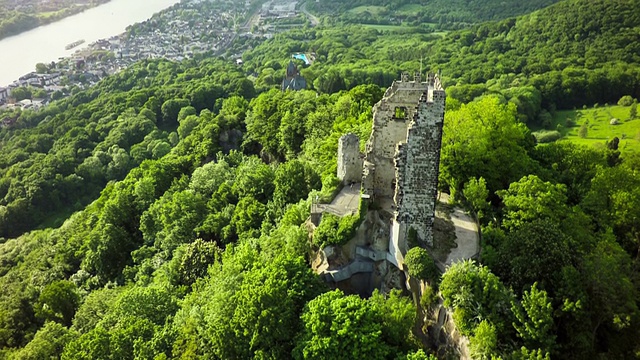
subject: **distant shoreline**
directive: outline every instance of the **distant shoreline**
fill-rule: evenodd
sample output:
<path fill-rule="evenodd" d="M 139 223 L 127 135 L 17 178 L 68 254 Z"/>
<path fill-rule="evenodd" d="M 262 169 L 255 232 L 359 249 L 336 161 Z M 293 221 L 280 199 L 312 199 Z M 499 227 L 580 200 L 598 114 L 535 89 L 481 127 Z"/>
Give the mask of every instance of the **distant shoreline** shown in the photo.
<path fill-rule="evenodd" d="M 140 22 L 146 21 L 156 13 L 176 4 L 180 0 L 111 0 L 105 3 L 59 21 L 36 28 L 16 36 L 0 40 L 0 54 L 20 54 L 20 56 L 8 56 L 1 61 L 3 66 L 0 70 L 0 86 L 9 85 L 24 75 L 34 71 L 35 65 L 39 63 L 46 64 L 57 63 L 63 58 L 67 58 L 74 55 L 76 48 L 66 50 L 66 46 L 83 38 L 88 44 L 126 32 L 127 27 Z"/>
<path fill-rule="evenodd" d="M 51 24 L 69 17 L 110 2 L 112 0 L 96 0 L 95 3 L 77 6 L 58 10 L 55 15 L 47 17 L 41 17 L 42 13 L 36 14 L 29 14 L 21 13 L 17 15 L 18 19 L 13 23 L 6 25 L 0 19 L 0 40 L 16 36 L 28 31 L 38 28 L 38 27 Z"/>

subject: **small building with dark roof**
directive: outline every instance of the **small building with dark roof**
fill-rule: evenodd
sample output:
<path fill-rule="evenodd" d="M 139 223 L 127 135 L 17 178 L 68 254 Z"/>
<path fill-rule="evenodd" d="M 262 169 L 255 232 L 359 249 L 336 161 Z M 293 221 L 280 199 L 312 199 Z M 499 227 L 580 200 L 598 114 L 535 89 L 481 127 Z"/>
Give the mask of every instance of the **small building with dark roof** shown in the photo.
<path fill-rule="evenodd" d="M 282 91 L 291 90 L 297 91 L 305 89 L 307 85 L 306 80 L 300 74 L 298 69 L 294 62 L 291 59 L 288 65 L 286 72 L 286 76 L 283 80 L 281 87 Z"/>

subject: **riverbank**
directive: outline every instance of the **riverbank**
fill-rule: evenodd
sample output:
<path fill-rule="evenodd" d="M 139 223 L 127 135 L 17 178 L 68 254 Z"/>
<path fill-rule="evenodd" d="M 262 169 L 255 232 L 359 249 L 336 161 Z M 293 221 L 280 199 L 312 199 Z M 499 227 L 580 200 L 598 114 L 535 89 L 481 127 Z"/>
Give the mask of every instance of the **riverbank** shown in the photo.
<path fill-rule="evenodd" d="M 45 106 L 49 102 L 69 95 L 77 88 L 82 89 L 92 86 L 105 77 L 118 72 L 136 62 L 145 59 L 162 58 L 178 61 L 208 54 L 223 52 L 238 35 L 238 31 L 229 20 L 233 18 L 239 22 L 254 15 L 248 10 L 256 10 L 241 4 L 232 3 L 194 2 L 182 3 L 165 10 L 145 21 L 128 27 L 126 32 L 90 43 L 88 46 L 56 61 L 37 64 L 36 70 L 23 75 L 5 88 L 0 87 L 0 107 L 8 108 L 35 109 Z M 201 20 L 192 24 L 189 21 L 196 16 Z"/>
<path fill-rule="evenodd" d="M 42 26 L 50 24 L 92 8 L 106 3 L 112 0 L 92 0 L 85 4 L 80 1 L 75 1 L 72 3 L 61 3 L 53 2 L 53 8 L 41 8 L 31 12 L 23 12 L 19 10 L 2 8 L 4 17 L 0 17 L 0 40 L 32 30 Z"/>
<path fill-rule="evenodd" d="M 35 70 L 36 64 L 41 63 L 49 65 L 53 62 L 58 63 L 61 59 L 73 57 L 78 48 L 66 50 L 66 46 L 81 39 L 86 40 L 86 44 L 90 44 L 102 39 L 106 39 L 126 31 L 127 27 L 147 20 L 157 13 L 179 3 L 180 0 L 111 0 L 106 3 L 48 25 L 39 27 L 19 35 L 0 40 L 0 54 L 2 54 L 2 67 L 0 71 L 0 86 L 6 86 L 15 80 Z"/>
<path fill-rule="evenodd" d="M 127 31 L 120 35 L 105 37 L 94 41 L 88 40 L 89 46 L 52 61 L 40 61 L 31 66 L 30 72 L 23 72 L 13 77 L 14 81 L 4 88 L 0 86 L 0 106 L 6 108 L 36 109 L 45 105 L 49 102 L 67 96 L 76 90 L 92 86 L 105 77 L 118 72 L 136 62 L 145 59 L 161 58 L 177 61 L 189 59 L 223 55 L 241 65 L 242 52 L 257 41 L 273 37 L 278 30 L 273 26 L 276 21 L 300 16 L 296 0 L 279 0 L 279 2 L 253 3 L 184 1 L 154 15 L 150 19 L 126 27 Z M 132 0 L 111 0 L 114 4 Z M 78 40 L 74 38 L 60 48 Z M 0 85 L 4 74 L 0 72 Z M 0 53 L 4 49 L 0 41 Z M 150 0 L 137 0 L 142 3 Z"/>

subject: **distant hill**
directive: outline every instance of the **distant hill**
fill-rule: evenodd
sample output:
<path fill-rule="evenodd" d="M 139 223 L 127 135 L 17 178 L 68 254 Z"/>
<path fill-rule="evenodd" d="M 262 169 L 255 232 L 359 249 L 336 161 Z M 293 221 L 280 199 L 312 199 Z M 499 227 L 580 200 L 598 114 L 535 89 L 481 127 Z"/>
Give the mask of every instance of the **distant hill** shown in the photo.
<path fill-rule="evenodd" d="M 318 57 L 312 66 L 302 68 L 303 76 L 318 90 L 329 93 L 361 84 L 373 83 L 386 87 L 404 71 L 411 73 L 418 70 L 441 71 L 448 95 L 466 103 L 483 94 L 500 93 L 517 104 L 522 120 L 535 127 L 542 125 L 543 118 L 537 118 L 543 108 L 553 114 L 555 110 L 579 108 L 596 104 L 615 103 L 625 94 L 640 99 L 640 11 L 640 0 L 567 0 L 522 16 L 477 24 L 465 29 L 450 32 L 443 37 L 411 26 L 400 26 L 404 31 L 395 30 L 395 26 L 329 26 L 300 30 L 293 33 L 282 33 L 243 55 L 246 64 L 256 69 L 268 67 L 269 71 L 259 73 L 257 86 L 267 86 L 272 83 L 272 72 L 283 72 L 282 64 L 274 65 L 272 59 L 285 59 L 293 52 L 314 51 Z M 382 13 L 386 7 L 378 5 L 362 5 L 351 9 L 351 13 Z"/>
<path fill-rule="evenodd" d="M 568 0 L 521 17 L 481 24 L 466 30 L 452 33 L 429 50 L 430 63 L 446 71 L 445 77 L 452 83 L 465 84 L 486 84 L 490 87 L 498 81 L 501 88 L 529 83 L 541 90 L 548 105 L 551 101 L 559 107 L 566 108 L 596 103 L 614 102 L 624 95 L 640 96 L 640 70 L 637 66 L 640 61 L 640 0 Z"/>
<path fill-rule="evenodd" d="M 549 69 L 562 68 L 571 65 L 579 65 L 593 68 L 602 63 L 612 61 L 623 61 L 629 63 L 637 63 L 640 59 L 640 10 L 640 0 L 569 0 L 518 18 L 479 25 L 469 30 L 454 34 L 448 42 L 460 48 L 468 47 L 471 55 L 502 53 L 518 63 L 510 67 L 514 72 L 539 73 Z"/>
<path fill-rule="evenodd" d="M 529 1 L 511 0 L 435 0 L 429 1 L 421 0 L 360 0 L 345 2 L 338 0 L 325 0 L 325 1 L 309 3 L 308 8 L 318 14 L 331 15 L 339 21 L 350 23 L 375 23 L 379 24 L 408 23 L 414 25 L 429 23 L 433 24 L 442 29 L 455 29 L 490 20 L 499 20 L 531 12 L 555 3 L 559 0 L 533 0 Z"/>

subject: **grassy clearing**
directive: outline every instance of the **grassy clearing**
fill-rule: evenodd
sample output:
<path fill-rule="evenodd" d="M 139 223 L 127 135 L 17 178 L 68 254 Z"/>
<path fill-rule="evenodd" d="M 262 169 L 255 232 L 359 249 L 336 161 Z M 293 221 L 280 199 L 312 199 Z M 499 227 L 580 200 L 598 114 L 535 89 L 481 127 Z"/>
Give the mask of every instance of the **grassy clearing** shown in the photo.
<path fill-rule="evenodd" d="M 363 24 L 361 25 L 368 28 L 372 28 L 379 31 L 405 31 L 410 29 L 413 27 L 401 25 L 387 25 L 367 24 Z"/>
<path fill-rule="evenodd" d="M 359 24 L 364 27 L 371 28 L 381 32 L 396 32 L 400 33 L 405 32 L 409 32 L 415 30 L 418 32 L 424 32 L 428 34 L 443 37 L 448 33 L 446 31 L 436 32 L 425 32 L 425 30 L 418 27 L 407 25 L 388 25 L 366 24 Z"/>
<path fill-rule="evenodd" d="M 431 34 L 443 37 L 448 34 L 448 31 L 440 31 L 438 32 L 434 32 Z"/>
<path fill-rule="evenodd" d="M 401 6 L 396 12 L 397 14 L 408 15 L 413 15 L 419 11 L 423 9 L 423 7 L 419 4 L 408 4 Z"/>
<path fill-rule="evenodd" d="M 37 16 L 38 17 L 43 20 L 47 20 L 50 18 L 60 18 L 64 17 L 65 10 L 57 10 L 59 11 L 54 11 L 38 13 Z"/>
<path fill-rule="evenodd" d="M 83 210 L 79 207 L 67 207 L 62 209 L 58 212 L 48 217 L 38 226 L 35 228 L 38 229 L 59 228 L 67 219 L 77 211 Z"/>
<path fill-rule="evenodd" d="M 365 12 L 369 12 L 373 15 L 377 15 L 384 10 L 385 10 L 385 6 L 358 6 L 358 7 L 348 10 L 349 13 L 360 14 Z"/>
<path fill-rule="evenodd" d="M 603 106 L 585 109 L 576 110 L 558 111 L 553 120 L 552 129 L 558 130 L 562 135 L 561 141 L 570 141 L 579 144 L 601 147 L 605 147 L 605 142 L 617 136 L 620 140 L 619 149 L 623 152 L 640 152 L 640 116 L 633 120 L 629 118 L 630 106 L 615 106 Z M 585 123 L 587 127 L 587 133 L 585 138 L 581 138 L 579 135 L 580 128 Z M 618 119 L 619 125 L 611 125 L 610 122 L 612 118 Z"/>

